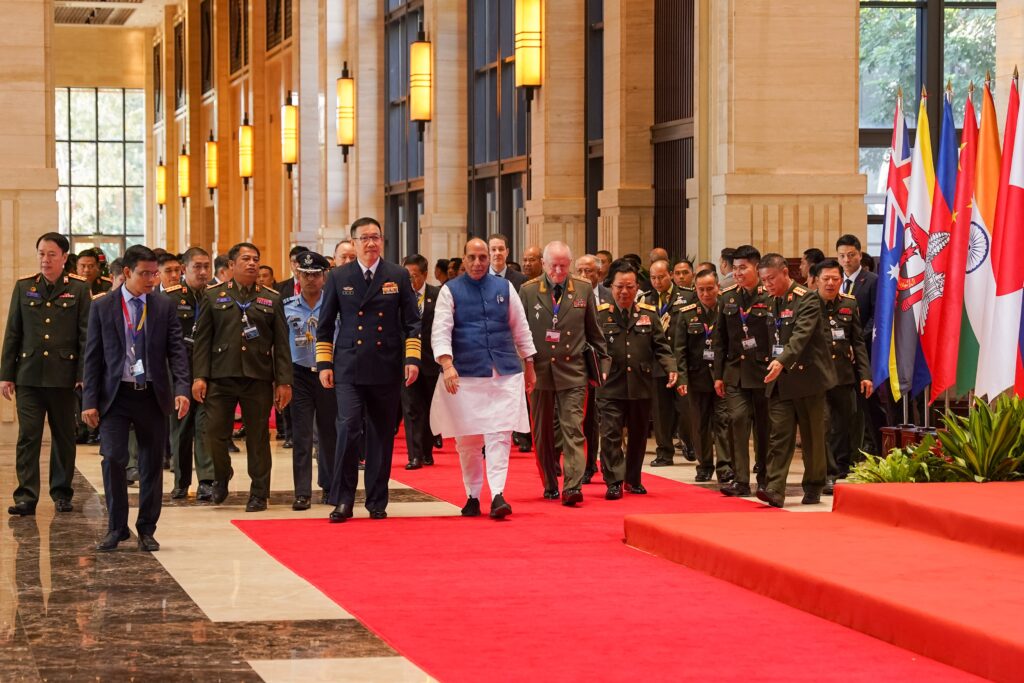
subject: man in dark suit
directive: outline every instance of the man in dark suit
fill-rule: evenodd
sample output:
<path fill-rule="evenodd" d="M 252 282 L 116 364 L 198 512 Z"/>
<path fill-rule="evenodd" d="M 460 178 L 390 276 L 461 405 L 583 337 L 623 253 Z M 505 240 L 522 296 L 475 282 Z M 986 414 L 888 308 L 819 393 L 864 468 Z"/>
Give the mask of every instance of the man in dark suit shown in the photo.
<path fill-rule="evenodd" d="M 511 281 L 514 289 L 518 292 L 522 284 L 528 280 L 527 276 L 522 273 L 507 266 L 507 262 L 509 251 L 508 239 L 504 234 L 494 233 L 488 237 L 488 247 L 490 259 L 490 273 Z"/>
<path fill-rule="evenodd" d="M 387 517 L 388 485 L 403 375 L 406 387 L 417 381 L 421 357 L 420 320 L 416 296 L 407 269 L 382 260 L 383 234 L 379 222 L 369 217 L 357 219 L 351 226 L 351 236 L 356 244 L 357 260 L 332 271 L 325 289 L 320 322 L 317 332 L 316 359 L 322 385 L 336 389 L 338 401 L 338 437 L 334 473 L 328 502 L 336 507 L 330 514 L 331 522 L 343 522 L 352 516 L 358 477 L 358 455 L 365 454 L 366 506 L 373 520 Z"/>
<path fill-rule="evenodd" d="M 421 321 L 422 354 L 419 379 L 411 385 L 402 387 L 402 406 L 405 423 L 405 435 L 409 458 L 406 470 L 418 469 L 424 465 L 433 465 L 434 437 L 430 427 L 430 412 L 433 394 L 441 368 L 435 360 L 430 340 L 436 302 L 440 288 L 426 283 L 430 263 L 422 256 L 414 253 L 402 262 L 409 274 L 412 287 L 416 294 Z"/>
<path fill-rule="evenodd" d="M 174 303 L 164 296 L 151 296 L 158 281 L 157 257 L 149 248 L 137 245 L 127 249 L 123 257 L 125 281 L 121 287 L 94 302 L 90 310 L 88 335 L 84 362 L 83 421 L 93 429 L 99 424 L 103 449 L 102 469 L 108 512 L 108 533 L 96 548 L 101 552 L 111 551 L 129 537 L 126 467 L 129 459 L 128 447 L 129 427 L 133 427 L 137 438 L 140 479 L 139 513 L 136 525 L 140 550 L 152 552 L 160 549 L 154 535 L 161 508 L 163 475 L 162 458 L 167 443 L 168 417 L 174 410 L 180 420 L 188 413 L 189 361 Z"/>
<path fill-rule="evenodd" d="M 283 298 L 288 298 L 299 294 L 300 290 L 297 286 L 296 276 L 298 263 L 298 256 L 309 249 L 304 246 L 298 245 L 291 248 L 289 253 L 290 265 L 292 276 L 285 280 L 276 283 L 274 287 Z"/>

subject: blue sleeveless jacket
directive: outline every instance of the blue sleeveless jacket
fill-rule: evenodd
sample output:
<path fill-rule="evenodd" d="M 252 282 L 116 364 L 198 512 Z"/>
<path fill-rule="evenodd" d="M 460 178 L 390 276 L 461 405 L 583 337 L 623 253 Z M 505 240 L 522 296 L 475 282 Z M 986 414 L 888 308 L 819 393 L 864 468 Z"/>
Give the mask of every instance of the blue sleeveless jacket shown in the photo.
<path fill-rule="evenodd" d="M 516 296 L 508 281 L 488 273 L 480 280 L 474 280 L 465 274 L 445 283 L 454 300 L 454 326 L 452 337 L 453 364 L 461 377 L 492 377 L 494 369 L 501 376 L 522 372 L 522 365 L 515 346 L 509 321 L 509 296 Z"/>

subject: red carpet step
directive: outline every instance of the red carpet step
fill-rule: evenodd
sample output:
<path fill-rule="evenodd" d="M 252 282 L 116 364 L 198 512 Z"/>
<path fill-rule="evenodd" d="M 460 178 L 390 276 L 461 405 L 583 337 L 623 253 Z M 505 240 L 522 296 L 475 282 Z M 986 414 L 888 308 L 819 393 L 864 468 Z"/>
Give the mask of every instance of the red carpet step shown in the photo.
<path fill-rule="evenodd" d="M 838 486 L 834 513 L 762 515 L 710 514 L 629 515 L 624 519 L 627 544 L 728 581 L 792 606 L 973 673 L 999 681 L 1020 681 L 1024 670 L 1024 556 L 1020 553 L 1021 515 L 1024 484 L 878 485 Z"/>

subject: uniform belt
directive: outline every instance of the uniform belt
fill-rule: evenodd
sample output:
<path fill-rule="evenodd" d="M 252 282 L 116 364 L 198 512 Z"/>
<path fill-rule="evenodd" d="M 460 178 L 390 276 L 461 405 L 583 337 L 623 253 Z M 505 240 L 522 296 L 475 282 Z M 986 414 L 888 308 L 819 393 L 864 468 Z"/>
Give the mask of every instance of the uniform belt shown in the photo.
<path fill-rule="evenodd" d="M 121 381 L 120 384 L 122 388 L 131 390 L 136 391 L 147 391 L 150 387 L 150 383 L 138 384 L 139 383 Z"/>
<path fill-rule="evenodd" d="M 293 362 L 293 370 L 299 370 L 312 372 L 316 372 L 316 367 L 309 367 Z"/>

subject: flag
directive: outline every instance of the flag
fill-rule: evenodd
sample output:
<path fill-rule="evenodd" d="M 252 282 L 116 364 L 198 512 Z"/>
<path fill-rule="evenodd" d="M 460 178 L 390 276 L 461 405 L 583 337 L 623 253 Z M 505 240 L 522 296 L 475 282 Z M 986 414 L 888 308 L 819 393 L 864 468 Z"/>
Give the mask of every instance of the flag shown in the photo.
<path fill-rule="evenodd" d="M 900 395 L 916 395 L 928 385 L 929 379 L 918 333 L 924 296 L 925 258 L 927 254 L 932 200 L 935 178 L 930 138 L 930 129 L 927 113 L 927 94 L 922 90 L 909 185 L 903 250 L 900 256 L 893 326 L 895 356 Z"/>
<path fill-rule="evenodd" d="M 994 290 L 994 278 L 991 261 L 991 229 L 994 225 L 1001 159 L 998 124 L 989 80 L 986 80 L 983 96 L 981 121 L 976 154 L 972 162 L 974 178 L 973 198 L 960 196 L 960 188 L 965 185 L 964 177 L 967 173 L 964 156 L 977 129 L 973 122 L 973 104 L 968 100 L 963 129 L 964 150 L 961 154 L 961 173 L 956 203 L 958 224 L 953 233 L 960 229 L 960 222 L 968 221 L 967 252 L 964 283 L 964 307 L 960 332 L 956 391 L 959 396 L 975 389 L 979 361 L 980 341 L 983 333 L 986 302 Z"/>
<path fill-rule="evenodd" d="M 895 349 L 893 345 L 893 320 L 899 268 L 899 261 L 904 242 L 904 225 L 911 163 L 909 138 L 900 94 L 897 98 L 889 160 L 882 242 L 878 264 L 879 279 L 877 284 L 872 351 L 872 378 L 875 386 L 880 387 L 886 382 L 890 382 L 893 395 L 898 401 L 900 394 L 895 365 Z"/>
<path fill-rule="evenodd" d="M 953 223 L 953 202 L 957 185 L 958 146 L 952 108 L 952 89 L 948 86 L 945 94 L 932 202 L 929 233 L 925 258 L 925 277 L 919 329 L 923 353 L 930 371 L 932 387 L 930 401 L 934 400 L 955 383 L 957 351 L 962 304 L 962 272 L 958 273 L 957 287 L 951 287 L 951 252 L 950 245 Z"/>
<path fill-rule="evenodd" d="M 1024 261 L 1020 256 L 1024 251 L 1024 229 L 1011 221 L 1011 174 L 1015 156 L 1024 150 L 1015 149 L 1020 105 L 1016 79 L 1011 86 L 1002 155 L 999 185 L 992 238 L 992 265 L 995 286 L 994 294 L 987 299 L 981 343 L 976 393 L 986 395 L 991 402 L 1003 391 L 1013 387 L 1021 364 L 1018 350 L 1019 342 Z"/>

